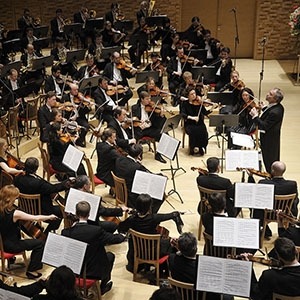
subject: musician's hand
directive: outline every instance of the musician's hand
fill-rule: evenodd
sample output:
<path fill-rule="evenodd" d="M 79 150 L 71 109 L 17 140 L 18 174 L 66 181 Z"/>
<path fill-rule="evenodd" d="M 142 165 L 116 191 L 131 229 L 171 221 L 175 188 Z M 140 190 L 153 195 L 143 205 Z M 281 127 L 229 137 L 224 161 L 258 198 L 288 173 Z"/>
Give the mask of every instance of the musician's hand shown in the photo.
<path fill-rule="evenodd" d="M 134 75 L 137 73 L 137 69 L 131 69 L 130 72 L 133 76 Z"/>
<path fill-rule="evenodd" d="M 129 144 L 136 144 L 136 139 L 134 138 L 130 139 L 129 140 Z"/>
<path fill-rule="evenodd" d="M 257 117 L 258 117 L 258 112 L 256 108 L 254 106 L 250 111 L 249 113 L 252 117 L 253 119 Z"/>
<path fill-rule="evenodd" d="M 199 61 L 196 57 L 194 60 L 194 65 L 198 65 L 196 64 L 200 63 L 200 59 Z"/>
<path fill-rule="evenodd" d="M 249 256 L 253 256 L 253 254 L 249 253 L 242 253 L 239 255 L 242 259 L 243 260 L 249 261 Z"/>
<path fill-rule="evenodd" d="M 56 215 L 52 214 L 48 216 L 48 220 L 58 220 L 59 219 Z"/>
<path fill-rule="evenodd" d="M 199 117 L 197 116 L 188 116 L 188 119 L 195 121 L 197 123 L 199 121 Z"/>
<path fill-rule="evenodd" d="M 179 76 L 183 75 L 182 74 L 182 72 L 176 71 L 174 71 L 173 74 Z"/>
<path fill-rule="evenodd" d="M 133 209 L 129 208 L 126 206 L 122 204 L 118 206 L 124 211 L 122 212 L 128 212 L 132 210 Z"/>

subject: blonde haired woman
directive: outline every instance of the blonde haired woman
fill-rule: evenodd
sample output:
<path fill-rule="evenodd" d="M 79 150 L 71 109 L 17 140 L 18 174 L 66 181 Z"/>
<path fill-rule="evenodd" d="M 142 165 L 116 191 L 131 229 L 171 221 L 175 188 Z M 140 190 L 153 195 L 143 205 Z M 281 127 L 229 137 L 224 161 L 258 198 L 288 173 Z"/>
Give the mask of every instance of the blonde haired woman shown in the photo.
<path fill-rule="evenodd" d="M 15 200 L 19 197 L 19 189 L 12 185 L 6 185 L 0 191 L 0 231 L 3 241 L 5 252 L 18 253 L 27 250 L 32 250 L 30 261 L 26 274 L 29 279 L 39 278 L 42 274 L 36 271 L 44 267 L 41 261 L 44 247 L 44 241 L 36 239 L 21 239 L 19 221 L 38 221 L 55 220 L 58 218 L 53 214 L 48 216 L 44 215 L 31 215 L 17 209 L 14 205 Z"/>

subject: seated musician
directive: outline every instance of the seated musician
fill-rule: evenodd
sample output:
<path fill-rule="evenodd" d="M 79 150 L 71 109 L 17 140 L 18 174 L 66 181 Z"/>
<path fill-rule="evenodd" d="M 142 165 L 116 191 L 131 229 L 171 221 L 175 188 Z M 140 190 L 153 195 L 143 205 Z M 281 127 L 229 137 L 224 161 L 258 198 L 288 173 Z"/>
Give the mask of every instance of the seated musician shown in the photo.
<path fill-rule="evenodd" d="M 18 253 L 27 250 L 31 251 L 31 258 L 27 270 L 26 275 L 29 279 L 33 279 L 41 277 L 41 273 L 37 271 L 43 268 L 42 259 L 44 245 L 44 241 L 37 239 L 21 239 L 21 235 L 19 222 L 24 221 L 34 221 L 43 222 L 49 220 L 56 220 L 58 216 L 52 215 L 31 215 L 15 208 L 14 205 L 15 200 L 19 197 L 19 189 L 12 185 L 5 185 L 0 191 L 0 230 L 3 241 L 4 251 L 11 253 Z"/>
<path fill-rule="evenodd" d="M 94 98 L 96 104 L 98 104 L 98 108 L 96 110 L 96 115 L 99 120 L 103 120 L 107 122 L 108 124 L 112 119 L 113 121 L 113 110 L 117 107 L 117 103 L 107 94 L 109 94 L 108 87 L 108 81 L 105 77 L 101 76 L 100 75 L 98 82 L 98 86 L 93 93 L 93 100 Z"/>
<path fill-rule="evenodd" d="M 74 145 L 73 140 L 77 138 L 77 136 L 67 132 L 62 134 L 61 124 L 57 123 L 53 123 L 50 128 L 49 135 L 49 141 L 48 146 L 50 158 L 50 163 L 54 170 L 62 173 L 66 173 L 66 176 L 71 177 L 75 177 L 77 173 L 77 175 L 86 175 L 85 168 L 81 162 L 76 173 L 70 169 L 62 163 L 64 156 L 69 145 Z M 67 129 L 68 131 L 68 126 Z M 72 130 L 73 132 L 73 127 Z"/>
<path fill-rule="evenodd" d="M 46 100 L 45 104 L 38 109 L 38 121 L 40 128 L 40 141 L 44 142 L 48 142 L 48 138 L 45 134 L 46 126 L 48 124 L 53 120 L 52 111 L 56 106 L 57 105 L 56 98 L 56 93 L 53 91 L 49 91 L 46 95 Z"/>
<path fill-rule="evenodd" d="M 148 48 L 148 35 L 150 34 L 150 30 L 149 30 L 144 18 L 142 17 L 140 20 L 140 25 L 133 32 L 129 40 L 129 45 L 131 46 L 128 50 L 131 62 L 133 65 L 133 67 L 138 68 L 141 64 L 141 58 L 143 54 Z"/>
<path fill-rule="evenodd" d="M 127 188 L 128 196 L 128 207 L 137 208 L 136 205 L 138 194 L 131 192 L 132 187 L 135 174 L 137 170 L 145 172 L 151 173 L 147 168 L 140 163 L 143 151 L 142 145 L 138 144 L 132 144 L 128 149 L 128 156 L 121 156 L 116 159 L 115 168 L 115 175 L 121 178 L 125 179 Z M 159 209 L 163 202 L 163 200 L 153 199 L 152 204 L 152 212 L 156 213 Z"/>
<path fill-rule="evenodd" d="M 104 69 L 107 62 L 108 64 L 109 60 L 110 59 L 106 59 L 102 58 L 102 52 L 104 47 L 103 42 L 103 38 L 101 33 L 97 31 L 95 34 L 95 37 L 93 41 L 89 46 L 88 51 L 88 53 L 94 56 L 95 60 L 95 62 L 99 71 Z"/>
<path fill-rule="evenodd" d="M 195 283 L 196 277 L 196 263 L 197 243 L 197 239 L 192 233 L 188 232 L 183 232 L 179 237 L 177 241 L 177 245 L 178 251 L 169 255 L 168 261 L 169 271 L 173 279 L 183 282 L 188 283 Z"/>
<path fill-rule="evenodd" d="M 126 70 L 123 66 L 122 59 L 119 52 L 114 52 L 112 56 L 112 61 L 106 65 L 104 71 L 103 70 L 103 75 L 109 79 L 112 84 L 116 85 L 120 84 L 124 86 L 125 88 L 125 92 L 120 94 L 118 92 L 115 96 L 119 100 L 118 105 L 123 106 L 131 99 L 133 95 L 132 91 L 129 87 L 129 86 L 127 78 L 129 78 L 133 77 L 136 72 L 136 70 L 132 69 L 129 70 L 131 71 Z"/>
<path fill-rule="evenodd" d="M 198 154 L 203 156 L 207 146 L 208 142 L 208 133 L 204 121 L 204 117 L 208 115 L 212 111 L 206 110 L 206 109 L 201 101 L 201 97 L 196 94 L 196 89 L 192 87 L 188 89 L 188 100 L 182 102 L 181 107 L 181 113 L 184 120 L 184 127 L 186 132 L 189 136 L 189 154 L 191 155 Z"/>
<path fill-rule="evenodd" d="M 33 157 L 28 157 L 25 162 L 25 168 L 24 166 L 25 175 L 21 176 L 17 176 L 14 180 L 14 185 L 19 189 L 21 193 L 30 194 L 40 194 L 41 200 L 41 210 L 42 214 L 52 214 L 56 215 L 59 219 L 50 222 L 45 231 L 47 235 L 50 231 L 58 229 L 60 225 L 62 217 L 62 213 L 58 205 L 53 205 L 52 198 L 53 194 L 66 190 L 70 188 L 70 181 L 66 180 L 60 183 L 52 184 L 35 174 L 39 166 L 39 162 L 37 158 Z"/>
<path fill-rule="evenodd" d="M 215 190 L 227 190 L 226 197 L 226 208 L 227 212 L 230 217 L 234 217 L 238 214 L 234 206 L 234 201 L 233 203 L 234 195 L 234 187 L 230 180 L 226 178 L 219 176 L 218 174 L 220 171 L 220 163 L 218 157 L 209 157 L 206 162 L 208 171 L 208 175 L 204 175 L 200 174 L 197 178 L 197 185 L 210 189 Z"/>
<path fill-rule="evenodd" d="M 168 62 L 172 57 L 176 57 L 177 53 L 177 47 L 180 47 L 182 43 L 180 40 L 180 37 L 178 33 L 174 32 L 171 35 L 171 43 L 164 46 L 164 51 L 161 53 L 163 65 L 166 66 L 167 66 Z"/>
<path fill-rule="evenodd" d="M 193 47 L 199 48 L 202 49 L 205 47 L 204 42 L 203 35 L 204 37 L 205 30 L 200 21 L 200 18 L 196 16 L 194 16 L 191 20 L 191 24 L 188 29 L 184 32 L 183 33 L 183 40 L 186 40 L 193 45 Z"/>
<path fill-rule="evenodd" d="M 146 92 L 141 92 L 140 97 L 137 103 L 132 106 L 132 116 L 138 118 L 141 122 L 139 126 L 135 128 L 135 135 L 137 140 L 141 139 L 141 138 L 146 136 L 151 137 L 155 139 L 155 141 L 159 141 L 161 134 L 160 132 L 164 123 L 166 119 L 163 114 L 163 110 L 162 106 L 159 107 L 155 104 L 151 102 L 150 95 Z M 155 160 L 160 161 L 158 162 L 167 163 L 163 158 L 160 153 L 156 152 L 155 155 Z M 157 113 L 155 111 L 157 107 Z"/>
<path fill-rule="evenodd" d="M 165 69 L 158 54 L 154 52 L 153 51 L 150 55 L 151 61 L 144 69 L 144 71 L 158 71 L 159 73 L 159 77 L 157 82 L 157 86 L 161 89 L 163 88 L 163 77 Z"/>
<path fill-rule="evenodd" d="M 121 154 L 117 151 L 116 146 L 116 131 L 111 128 L 106 128 L 103 132 L 101 136 L 102 141 L 97 143 L 96 147 L 98 160 L 97 171 L 96 176 L 110 186 L 114 186 L 114 181 L 111 174 L 111 171 L 115 172 L 115 161 Z"/>
<path fill-rule="evenodd" d="M 217 59 L 220 53 L 220 49 L 221 45 L 220 41 L 216 39 L 211 36 L 211 31 L 207 29 L 205 29 L 203 35 L 204 33 L 203 39 L 204 37 L 204 41 L 205 47 L 203 48 L 207 50 L 207 56 L 205 61 L 204 62 L 205 65 L 212 63 L 213 61 Z"/>
<path fill-rule="evenodd" d="M 156 84 L 154 78 L 150 76 L 151 77 L 147 77 L 146 82 L 137 89 L 137 93 L 140 98 L 140 95 L 142 91 L 149 93 L 150 95 L 152 90 L 153 92 L 156 87 Z M 158 89 L 160 88 L 158 87 L 157 87 Z"/>
<path fill-rule="evenodd" d="M 215 65 L 216 73 L 216 84 L 215 91 L 218 91 L 227 84 L 230 83 L 230 77 L 232 70 L 232 61 L 229 55 L 231 50 L 227 47 L 223 47 L 220 52 L 219 58 L 215 61 L 216 62 L 211 63 Z"/>
<path fill-rule="evenodd" d="M 179 211 L 174 211 L 170 213 L 161 213 L 157 214 L 151 210 L 152 204 L 152 199 L 150 195 L 146 194 L 140 194 L 136 200 L 136 212 L 124 221 L 119 224 L 118 231 L 124 233 L 131 229 L 146 234 L 157 234 L 156 228 L 162 221 L 172 220 L 176 223 L 179 233 L 181 233 L 182 227 L 182 223 Z M 134 257 L 133 247 L 133 243 L 132 238 L 129 237 L 128 242 L 128 250 L 127 255 L 128 265 L 127 263 L 126 268 L 129 272 L 133 272 Z M 160 258 L 174 251 L 170 243 L 170 239 L 161 239 Z M 181 225 L 179 225 L 179 218 L 181 222 Z"/>
<path fill-rule="evenodd" d="M 178 86 L 183 82 L 182 75 L 185 71 L 190 71 L 191 69 L 191 65 L 186 61 L 184 53 L 184 48 L 180 46 L 180 47 L 177 48 L 176 56 L 171 58 L 167 66 L 169 90 L 172 94 L 176 94 L 177 92 Z M 176 106 L 177 104 L 178 103 L 174 103 L 174 99 L 172 105 Z"/>
<path fill-rule="evenodd" d="M 86 143 L 85 138 L 87 133 L 89 129 L 89 125 L 88 121 L 87 116 L 91 109 L 90 104 L 84 105 L 86 104 L 82 101 L 84 100 L 84 96 L 80 93 L 78 89 L 78 85 L 71 83 L 73 84 L 69 84 L 70 88 L 70 93 L 68 94 L 63 95 L 62 100 L 60 100 L 64 103 L 65 102 L 70 102 L 74 105 L 75 109 L 70 116 L 67 115 L 63 116 L 67 119 L 75 121 L 81 126 L 81 131 L 80 129 L 79 137 L 76 141 L 76 145 L 80 146 L 81 147 L 86 147 Z"/>
<path fill-rule="evenodd" d="M 118 207 L 109 208 L 111 207 L 105 207 L 100 203 L 104 200 L 101 199 L 97 214 L 96 219 L 95 221 L 88 220 L 88 223 L 94 225 L 100 225 L 106 232 L 114 233 L 119 225 L 115 222 L 109 220 L 105 221 L 106 217 L 121 217 L 123 216 L 123 212 L 128 211 L 128 207 L 124 206 L 126 205 L 121 205 Z M 84 192 L 91 193 L 91 183 L 89 177 L 85 175 L 80 175 L 76 177 L 75 182 L 72 186 L 73 188 Z M 100 217 L 104 217 L 104 221 L 100 221 L 99 219 Z"/>
<path fill-rule="evenodd" d="M 8 162 L 7 159 L 6 151 L 8 150 L 8 145 L 6 139 L 2 138 L 0 138 L 0 174 L 2 170 L 3 170 L 9 174 L 14 176 L 16 175 L 23 174 L 23 170 L 19 170 L 13 167 L 10 167 Z"/>
<path fill-rule="evenodd" d="M 136 139 L 132 136 L 132 130 L 128 127 L 132 126 L 131 121 L 128 122 L 127 113 L 125 109 L 120 107 L 116 107 L 113 112 L 113 116 L 114 118 L 108 123 L 108 127 L 114 129 L 116 133 L 116 145 L 122 149 L 126 151 L 130 146 L 131 145 L 136 143 Z"/>
<path fill-rule="evenodd" d="M 51 91 L 55 91 L 56 95 L 56 96 L 61 97 L 63 92 L 69 89 L 69 86 L 63 82 L 65 81 L 60 77 L 61 75 L 61 67 L 58 65 L 53 65 L 51 68 L 51 75 L 46 77 L 44 89 L 46 93 L 50 92 Z"/>
<path fill-rule="evenodd" d="M 254 272 L 252 272 L 251 293 L 251 298 L 255 300 L 273 300 L 273 293 L 277 293 L 281 295 L 289 296 L 291 297 L 300 296 L 300 265 L 298 261 L 298 253 L 296 249 L 295 245 L 290 239 L 280 237 L 275 240 L 274 247 L 275 245 L 275 250 L 282 265 L 282 268 L 273 268 L 263 271 L 259 279 L 257 280 Z M 247 252 L 243 256 L 247 261 Z"/>
<path fill-rule="evenodd" d="M 98 69 L 96 64 L 95 63 L 94 56 L 90 54 L 89 53 L 86 57 L 86 65 L 81 66 L 78 71 L 73 77 L 78 81 L 85 78 L 85 79 L 91 77 L 98 75 L 99 70 Z"/>
<path fill-rule="evenodd" d="M 104 47 L 109 47 L 120 46 L 124 39 L 125 35 L 125 33 L 122 33 L 114 29 L 111 22 L 109 21 L 105 21 L 105 26 L 103 30 L 101 31 L 102 39 Z"/>
<path fill-rule="evenodd" d="M 28 44 L 32 44 L 37 40 L 37 36 L 36 38 L 33 33 L 33 29 L 32 27 L 28 27 L 26 30 L 26 34 L 21 40 L 22 52 L 24 53 L 26 49 Z M 39 49 L 37 49 L 37 53 L 40 53 Z"/>
<path fill-rule="evenodd" d="M 93 279 L 97 279 L 101 280 L 100 286 L 102 295 L 109 291 L 112 287 L 111 274 L 115 258 L 115 255 L 111 252 L 106 252 L 105 248 L 104 246 L 108 244 L 117 244 L 124 241 L 124 236 L 120 234 L 114 234 L 107 232 L 100 226 L 91 225 L 87 223 L 90 212 L 90 207 L 89 203 L 85 201 L 81 201 L 76 204 L 76 216 L 80 219 L 73 227 L 62 230 L 62 235 L 74 239 L 84 242 L 88 244 L 83 264 L 86 264 L 86 278 Z"/>

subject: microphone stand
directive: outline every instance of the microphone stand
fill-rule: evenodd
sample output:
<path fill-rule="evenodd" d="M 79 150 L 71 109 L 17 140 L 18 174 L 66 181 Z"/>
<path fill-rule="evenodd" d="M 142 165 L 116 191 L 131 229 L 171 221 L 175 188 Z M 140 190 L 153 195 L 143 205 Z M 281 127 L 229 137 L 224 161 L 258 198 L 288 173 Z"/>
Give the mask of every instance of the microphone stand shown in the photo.
<path fill-rule="evenodd" d="M 14 90 L 11 90 L 5 82 L 6 81 L 3 81 L 0 77 L 0 81 L 3 85 L 9 92 L 12 96 L 13 102 L 13 106 L 15 106 L 15 95 L 13 91 Z"/>
<path fill-rule="evenodd" d="M 265 56 L 265 52 L 266 38 L 262 38 L 264 39 L 260 42 L 260 44 L 262 47 L 262 53 L 261 70 L 260 75 L 259 88 L 259 92 L 258 99 L 261 99 L 261 95 L 262 83 L 264 75 L 264 68 Z"/>
<path fill-rule="evenodd" d="M 234 8 L 230 11 L 234 13 L 235 28 L 236 34 L 234 41 L 235 41 L 234 48 L 234 69 L 236 69 L 236 61 L 237 51 L 237 47 L 239 43 L 239 39 L 238 26 L 237 19 L 236 8 Z"/>

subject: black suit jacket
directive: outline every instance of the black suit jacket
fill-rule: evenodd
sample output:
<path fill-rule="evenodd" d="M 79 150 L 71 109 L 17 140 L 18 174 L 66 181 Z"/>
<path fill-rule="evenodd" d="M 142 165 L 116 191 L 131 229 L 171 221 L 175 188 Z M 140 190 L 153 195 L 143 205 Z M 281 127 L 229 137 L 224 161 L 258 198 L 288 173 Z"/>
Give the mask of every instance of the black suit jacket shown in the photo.
<path fill-rule="evenodd" d="M 109 80 L 113 80 L 113 63 L 111 62 L 107 64 L 106 65 L 103 72 L 103 76 L 107 77 Z M 119 82 L 122 84 L 126 86 L 130 85 L 128 83 L 127 77 L 128 78 L 130 78 L 134 76 L 128 71 L 124 69 L 120 69 L 121 74 L 122 78 L 122 82 Z"/>
<path fill-rule="evenodd" d="M 97 112 L 98 118 L 100 118 L 100 114 L 102 113 L 102 117 L 104 120 L 109 122 L 113 117 L 113 106 L 107 105 L 108 104 L 102 105 L 106 102 L 106 98 L 103 91 L 100 87 L 97 87 L 93 93 L 93 99 L 96 101 L 94 102 L 100 106 L 103 105 Z"/>
<path fill-rule="evenodd" d="M 178 71 L 178 57 L 176 56 L 173 57 L 172 56 L 167 66 L 168 80 L 169 81 L 174 81 L 179 82 L 179 83 L 183 81 L 182 78 L 182 76 L 180 76 L 173 74 L 174 71 Z M 186 71 L 191 71 L 191 65 L 188 63 L 182 63 L 181 61 L 182 74 Z"/>
<path fill-rule="evenodd" d="M 53 118 L 53 114 L 52 113 L 46 105 L 44 105 L 38 109 L 38 120 L 40 128 L 40 140 L 42 141 L 46 141 L 46 125 L 50 123 L 51 122 Z"/>
<path fill-rule="evenodd" d="M 80 12 L 78 12 L 73 15 L 74 23 L 84 23 L 84 20 L 83 20 Z"/>
<path fill-rule="evenodd" d="M 113 128 L 116 132 L 117 139 L 116 140 L 117 145 L 122 148 L 125 149 L 129 147 L 129 140 L 125 138 L 121 128 L 120 127 L 117 121 L 114 118 L 109 122 L 108 127 L 109 127 Z M 131 134 L 130 134 L 129 130 L 125 130 L 128 136 L 128 138 L 131 138 Z"/>
<path fill-rule="evenodd" d="M 57 36 L 61 36 L 60 35 L 58 24 L 57 18 L 55 18 L 50 21 L 50 25 L 52 33 L 52 37 L 53 41 Z"/>
<path fill-rule="evenodd" d="M 22 176 L 16 176 L 14 179 L 14 185 L 19 188 L 21 193 L 30 194 L 40 194 L 41 198 L 41 204 L 42 214 L 53 214 L 53 205 L 51 195 L 57 193 L 61 191 L 66 190 L 66 181 L 56 184 L 52 184 L 45 180 L 41 178 L 37 178 L 33 176 L 27 175 Z"/>
<path fill-rule="evenodd" d="M 109 271 L 109 263 L 106 252 L 104 246 L 108 244 L 115 244 L 120 243 L 124 241 L 124 237 L 119 234 L 114 234 L 104 231 L 101 226 L 97 226 L 79 222 L 72 227 L 67 229 L 62 230 L 62 235 L 68 237 L 84 242 L 88 244 L 84 260 L 84 264 L 86 264 L 86 274 L 87 278 L 92 278 L 99 279 L 106 278 Z"/>

